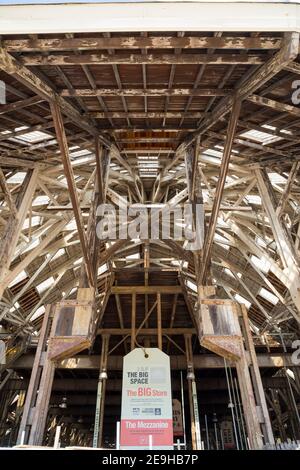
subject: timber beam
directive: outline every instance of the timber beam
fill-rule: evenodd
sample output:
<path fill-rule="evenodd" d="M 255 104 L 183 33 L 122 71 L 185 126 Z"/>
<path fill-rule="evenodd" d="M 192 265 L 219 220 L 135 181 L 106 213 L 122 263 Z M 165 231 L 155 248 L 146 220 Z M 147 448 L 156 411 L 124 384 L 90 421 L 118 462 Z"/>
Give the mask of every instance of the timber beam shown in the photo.
<path fill-rule="evenodd" d="M 265 55 L 257 54 L 250 54 L 246 55 L 242 54 L 177 54 L 179 55 L 171 54 L 126 54 L 87 53 L 78 55 L 72 54 L 57 54 L 53 55 L 33 54 L 26 54 L 21 57 L 22 64 L 28 66 L 37 66 L 50 65 L 54 66 L 75 65 L 91 65 L 95 64 L 99 65 L 103 64 L 108 65 L 128 64 L 151 65 L 164 65 L 175 64 L 179 65 L 196 64 L 213 64 L 217 65 L 238 64 L 261 65 L 265 62 Z"/>
<path fill-rule="evenodd" d="M 40 52 L 63 51 L 75 49 L 78 50 L 89 50 L 130 49 L 194 49 L 198 48 L 231 49 L 279 49 L 282 43 L 282 39 L 277 37 L 245 37 L 241 36 L 213 37 L 204 37 L 186 36 L 182 37 L 164 36 L 131 36 L 127 37 L 99 37 L 77 38 L 11 39 L 4 39 L 2 42 L 4 48 L 9 52 Z"/>
<path fill-rule="evenodd" d="M 113 286 L 111 289 L 111 293 L 114 294 L 134 294 L 132 293 L 141 294 L 155 294 L 159 293 L 164 294 L 177 294 L 182 292 L 182 290 L 181 286 L 169 286 L 165 285 L 167 286 Z"/>
<path fill-rule="evenodd" d="M 182 119 L 182 112 L 171 111 L 161 112 L 136 112 L 138 111 L 130 112 L 119 111 L 105 112 L 99 112 L 89 112 L 87 115 L 90 117 L 97 119 L 109 119 L 107 118 L 116 119 L 125 119 L 129 118 L 138 119 Z M 199 119 L 203 117 L 205 113 L 197 112 L 187 112 L 185 115 L 185 119 Z M 128 128 L 125 129 L 128 131 Z M 164 130 L 167 128 L 163 128 Z M 181 129 L 184 130 L 184 128 Z"/>
<path fill-rule="evenodd" d="M 162 335 L 166 335 L 171 336 L 187 334 L 196 334 L 196 330 L 193 328 L 162 328 Z M 114 328 L 110 329 L 98 329 L 97 335 L 109 334 L 115 336 L 130 335 L 132 330 L 129 328 Z M 138 335 L 157 336 L 158 334 L 158 328 L 143 328 L 138 330 Z"/>
<path fill-rule="evenodd" d="M 98 355 L 77 355 L 77 356 L 60 361 L 56 364 L 58 369 L 99 370 L 100 356 Z M 272 368 L 276 369 L 284 367 L 292 367 L 294 366 L 291 354 L 271 353 L 273 354 L 257 354 L 258 366 L 261 368 Z M 223 358 L 214 354 L 203 354 L 199 355 L 194 355 L 194 369 L 224 369 L 224 362 Z M 16 360 L 14 364 L 14 370 L 27 369 L 32 369 L 34 358 L 34 354 L 26 354 Z M 183 354 L 178 356 L 174 355 L 170 357 L 172 370 L 186 370 L 186 358 Z M 123 356 L 118 356 L 110 355 L 108 358 L 107 368 L 110 370 L 123 370 Z M 247 352 L 246 354 L 249 360 L 251 360 Z"/>
<path fill-rule="evenodd" d="M 232 93 L 233 89 L 205 88 L 175 88 L 171 89 L 167 88 L 130 88 L 126 89 L 112 88 L 98 88 L 94 90 L 85 88 L 78 88 L 73 91 L 68 89 L 63 89 L 60 94 L 64 97 L 79 97 L 110 96 L 123 96 L 127 97 L 136 96 L 193 96 L 197 97 L 202 96 L 225 96 Z"/>
<path fill-rule="evenodd" d="M 77 227 L 79 237 L 82 249 L 86 271 L 90 286 L 94 286 L 94 273 L 93 264 L 90 255 L 87 238 L 84 226 L 75 180 L 70 158 L 68 145 L 64 127 L 62 115 L 60 107 L 55 102 L 51 102 L 50 104 L 58 142 L 63 163 L 65 175 L 67 180 L 69 191 Z"/>

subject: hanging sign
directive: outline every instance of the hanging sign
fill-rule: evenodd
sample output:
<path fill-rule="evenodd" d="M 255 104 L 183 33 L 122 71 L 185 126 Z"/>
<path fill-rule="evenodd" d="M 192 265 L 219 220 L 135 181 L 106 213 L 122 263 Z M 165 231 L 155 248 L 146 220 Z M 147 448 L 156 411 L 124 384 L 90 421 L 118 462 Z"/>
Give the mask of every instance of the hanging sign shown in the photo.
<path fill-rule="evenodd" d="M 123 368 L 122 400 L 120 445 L 121 449 L 173 449 L 173 428 L 170 365 L 170 360 L 168 356 L 160 350 L 156 348 L 150 348 L 145 350 L 138 348 L 132 351 L 124 357 Z"/>
<path fill-rule="evenodd" d="M 183 431 L 183 423 L 182 410 L 181 403 L 178 399 L 174 399 L 172 400 L 173 414 L 173 430 L 174 436 L 181 436 L 184 434 Z"/>

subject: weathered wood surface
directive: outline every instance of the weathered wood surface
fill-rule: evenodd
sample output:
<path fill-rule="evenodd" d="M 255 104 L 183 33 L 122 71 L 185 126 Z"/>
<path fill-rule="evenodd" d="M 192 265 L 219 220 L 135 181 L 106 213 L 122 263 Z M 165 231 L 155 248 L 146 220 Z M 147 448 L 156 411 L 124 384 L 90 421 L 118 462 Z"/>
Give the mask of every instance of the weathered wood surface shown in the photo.
<path fill-rule="evenodd" d="M 72 54 L 54 54 L 56 55 L 27 54 L 19 58 L 22 64 L 28 66 L 37 66 L 50 65 L 54 66 L 103 64 L 108 65 L 120 64 L 128 65 L 132 64 L 147 65 L 164 65 L 175 64 L 179 65 L 198 64 L 221 64 L 225 65 L 234 64 L 243 64 L 262 65 L 266 60 L 266 56 L 257 54 L 210 54 L 181 54 L 177 55 L 171 54 L 149 54 L 145 55 L 141 54 L 121 54 L 87 53 L 78 55 Z"/>
<path fill-rule="evenodd" d="M 49 346 L 48 353 L 50 359 L 55 361 L 67 358 L 91 346 L 93 337 L 94 326 L 94 312 L 95 308 L 94 301 L 95 291 L 91 288 L 78 288 L 77 300 L 70 300 L 58 303 L 55 308 L 54 332 L 49 341 Z"/>
<path fill-rule="evenodd" d="M 125 88 L 121 89 L 117 88 L 97 88 L 95 91 L 88 88 L 77 88 L 73 91 L 68 89 L 63 89 L 60 94 L 64 97 L 79 97 L 108 96 L 157 96 L 225 96 L 233 91 L 232 89 L 222 88 L 224 89 L 210 88 L 175 88 L 171 89 L 165 88 Z"/>
<path fill-rule="evenodd" d="M 209 299 L 209 304 L 200 303 L 198 315 L 199 340 L 202 346 L 231 361 L 236 361 L 241 357 L 242 335 L 238 318 L 238 304 L 229 300 L 223 301 L 220 299 Z"/>
<path fill-rule="evenodd" d="M 219 37 L 204 37 L 186 36 L 182 37 L 164 36 L 129 36 L 127 37 L 97 37 L 77 38 L 11 39 L 4 39 L 2 42 L 4 48 L 9 52 L 57 51 L 77 49 L 77 50 L 118 49 L 186 49 L 190 48 L 194 49 L 198 48 L 229 49 L 276 49 L 280 48 L 282 42 L 281 38 L 271 37 L 237 37 L 233 36 Z"/>

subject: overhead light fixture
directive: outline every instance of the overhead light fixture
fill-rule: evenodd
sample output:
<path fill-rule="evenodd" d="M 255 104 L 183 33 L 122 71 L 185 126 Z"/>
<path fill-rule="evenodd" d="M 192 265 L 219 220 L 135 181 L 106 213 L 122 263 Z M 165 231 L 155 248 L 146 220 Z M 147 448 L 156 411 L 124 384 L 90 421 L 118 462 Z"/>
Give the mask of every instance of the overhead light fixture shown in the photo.
<path fill-rule="evenodd" d="M 193 367 L 190 363 L 188 366 L 187 379 L 190 380 L 195 380 L 195 376 L 194 372 Z"/>
<path fill-rule="evenodd" d="M 103 369 L 100 374 L 99 377 L 99 379 L 103 380 L 108 378 L 107 373 L 105 369 Z"/>
<path fill-rule="evenodd" d="M 67 408 L 67 398 L 65 395 L 62 399 L 62 401 L 59 405 L 60 408 L 65 409 Z"/>

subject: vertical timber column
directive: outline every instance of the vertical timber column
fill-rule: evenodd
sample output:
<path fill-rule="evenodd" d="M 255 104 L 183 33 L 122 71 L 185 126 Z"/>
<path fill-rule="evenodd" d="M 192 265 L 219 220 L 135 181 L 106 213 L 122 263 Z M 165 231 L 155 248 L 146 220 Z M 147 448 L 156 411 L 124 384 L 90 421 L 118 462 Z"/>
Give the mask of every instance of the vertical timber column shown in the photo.
<path fill-rule="evenodd" d="M 96 170 L 94 180 L 94 186 L 92 195 L 91 206 L 87 226 L 87 231 L 88 249 L 90 257 L 93 279 L 93 285 L 96 286 L 97 280 L 97 274 L 99 250 L 98 251 L 99 244 L 99 240 L 96 233 L 97 213 L 98 206 L 103 202 L 103 192 L 102 169 L 102 157 L 103 149 L 99 142 L 99 139 L 95 138 Z M 86 288 L 90 286 L 90 284 L 86 269 L 84 264 L 82 264 L 79 285 Z"/>
<path fill-rule="evenodd" d="M 44 317 L 34 361 L 33 367 L 27 393 L 21 422 L 18 435 L 17 443 L 37 445 L 42 444 L 43 437 L 52 385 L 54 375 L 55 367 L 54 363 L 48 360 L 46 356 L 47 342 L 52 327 L 51 326 L 53 319 L 54 306 L 47 306 Z"/>
<path fill-rule="evenodd" d="M 241 358 L 236 363 L 236 367 L 241 397 L 243 408 L 247 431 L 249 442 L 249 448 L 253 450 L 257 449 L 262 449 L 263 445 L 263 441 L 256 406 L 254 394 L 246 354 L 243 343 L 241 341 Z"/>
<path fill-rule="evenodd" d="M 279 398 L 278 393 L 278 389 L 270 389 L 270 403 L 273 409 L 275 414 L 278 427 L 278 429 L 281 441 L 283 442 L 287 441 L 287 437 L 286 430 L 284 426 L 283 416 Z"/>
<path fill-rule="evenodd" d="M 98 448 L 102 447 L 103 435 L 104 408 L 105 404 L 106 381 L 107 379 L 107 364 L 109 341 L 109 335 L 104 334 L 102 337 L 102 346 L 100 364 L 98 383 L 97 393 L 96 408 L 94 428 L 93 445 L 94 448 Z"/>
<path fill-rule="evenodd" d="M 54 376 L 55 370 L 55 363 L 47 358 L 46 355 L 40 384 L 39 391 L 36 403 L 35 410 L 32 421 L 31 435 L 30 433 L 28 444 L 35 445 L 42 445 L 47 417 L 49 405 L 50 398 Z"/>
<path fill-rule="evenodd" d="M 199 414 L 196 385 L 194 372 L 193 355 L 192 350 L 191 335 L 184 335 L 185 341 L 186 354 L 187 366 L 187 371 L 189 400 L 190 410 L 191 427 L 192 449 L 195 450 L 201 450 L 201 436 L 199 418 Z"/>
<path fill-rule="evenodd" d="M 162 326 L 161 307 L 161 294 L 159 293 L 157 293 L 157 324 L 158 342 L 158 347 L 161 351 L 162 349 Z"/>
<path fill-rule="evenodd" d="M 28 210 L 29 210 L 36 187 L 38 179 L 38 168 L 28 171 L 23 182 L 17 197 L 15 207 L 16 205 L 16 211 L 11 214 L 7 222 L 7 224 L 0 243 L 0 300 L 2 297 L 3 293 L 7 286 L 7 282 L 4 280 L 9 272 L 9 268 L 12 261 L 19 238 Z"/>
<path fill-rule="evenodd" d="M 144 247 L 144 268 L 145 272 L 144 277 L 145 286 L 148 286 L 149 277 L 150 257 L 150 247 L 148 242 L 145 242 Z M 145 318 L 149 309 L 149 298 L 148 294 L 145 294 L 144 299 L 145 297 Z M 144 343 L 144 347 L 146 348 L 150 348 L 151 343 L 149 337 L 145 336 Z M 148 319 L 145 323 L 146 329 L 149 325 L 148 324 Z"/>
<path fill-rule="evenodd" d="M 188 147 L 185 153 L 185 169 L 188 193 L 189 197 L 189 204 L 191 204 L 192 210 L 192 230 L 195 235 L 195 245 L 192 250 L 194 259 L 195 271 L 197 284 L 199 284 L 200 269 L 202 257 L 202 251 L 204 239 L 205 227 L 205 221 L 203 205 L 203 199 L 200 174 L 198 166 L 198 159 L 200 144 L 200 136 L 196 140 L 195 144 Z"/>
<path fill-rule="evenodd" d="M 15 412 L 15 428 L 12 433 L 13 441 L 14 443 L 16 440 L 18 431 L 22 416 L 24 405 L 25 404 L 26 392 L 25 390 L 20 390 L 18 395 L 16 411 Z"/>
<path fill-rule="evenodd" d="M 242 316 L 243 324 L 242 324 L 245 337 L 245 342 L 249 351 L 251 361 L 250 370 L 253 382 L 257 402 L 261 408 L 264 421 L 262 424 L 264 435 L 265 444 L 266 443 L 273 445 L 275 444 L 274 437 L 267 404 L 260 373 L 256 354 L 252 336 L 249 325 L 248 314 L 245 305 L 241 304 Z"/>
<path fill-rule="evenodd" d="M 133 292 L 132 295 L 132 302 L 131 321 L 131 351 L 135 348 L 135 344 L 136 326 L 136 292 Z"/>

